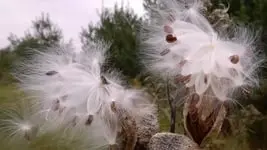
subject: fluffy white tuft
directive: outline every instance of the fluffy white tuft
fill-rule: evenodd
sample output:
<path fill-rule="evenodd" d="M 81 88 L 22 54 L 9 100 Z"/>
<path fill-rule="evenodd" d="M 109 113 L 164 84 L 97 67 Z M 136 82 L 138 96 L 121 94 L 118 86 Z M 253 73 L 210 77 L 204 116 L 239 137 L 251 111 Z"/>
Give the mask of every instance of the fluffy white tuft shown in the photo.
<path fill-rule="evenodd" d="M 142 95 L 143 91 L 126 88 L 121 80 L 121 75 L 117 72 L 106 67 L 106 49 L 109 47 L 102 43 L 98 43 L 87 47 L 88 50 L 75 53 L 67 46 L 55 47 L 43 52 L 38 51 L 33 54 L 32 59 L 26 60 L 19 64 L 17 68 L 16 76 L 20 81 L 20 85 L 21 89 L 34 98 L 37 105 L 40 111 L 41 116 L 45 118 L 46 122 L 42 127 L 46 131 L 53 131 L 63 126 L 72 128 L 75 127 L 82 128 L 86 126 L 91 128 L 87 130 L 93 130 L 97 131 L 96 135 L 101 135 L 109 145 L 115 145 L 117 138 L 117 134 L 121 128 L 116 113 L 111 108 L 111 104 L 115 101 L 131 114 L 135 119 L 139 119 L 144 114 L 152 112 L 153 108 Z"/>
<path fill-rule="evenodd" d="M 27 140 L 31 140 L 37 136 L 37 134 L 39 127 L 44 121 L 43 119 L 39 117 L 39 113 L 38 110 L 33 107 L 32 103 L 28 100 L 23 100 L 18 102 L 14 102 L 11 104 L 6 104 L 1 106 L 0 109 L 1 113 L 0 114 L 0 131 L 2 135 L 6 135 L 5 139 L 9 141 L 24 139 Z"/>
<path fill-rule="evenodd" d="M 235 27 L 232 33 L 226 32 L 226 34 L 222 36 L 217 33 L 207 19 L 201 14 L 205 10 L 203 4 L 198 0 L 192 0 L 188 2 L 175 2 L 171 0 L 161 1 L 164 5 L 163 9 L 157 11 L 159 15 L 155 19 L 157 23 L 150 23 L 145 29 L 146 33 L 143 34 L 143 43 L 144 47 L 143 56 L 144 63 L 152 73 L 160 75 L 165 78 L 174 78 L 177 76 L 185 82 L 186 87 L 194 88 L 196 93 L 199 95 L 204 95 L 207 90 L 211 89 L 213 93 L 219 100 L 224 101 L 229 99 L 231 91 L 244 86 L 248 86 L 257 85 L 258 79 L 255 75 L 256 70 L 263 61 L 264 60 L 257 57 L 257 52 L 254 44 L 256 39 L 254 33 L 245 28 Z"/>

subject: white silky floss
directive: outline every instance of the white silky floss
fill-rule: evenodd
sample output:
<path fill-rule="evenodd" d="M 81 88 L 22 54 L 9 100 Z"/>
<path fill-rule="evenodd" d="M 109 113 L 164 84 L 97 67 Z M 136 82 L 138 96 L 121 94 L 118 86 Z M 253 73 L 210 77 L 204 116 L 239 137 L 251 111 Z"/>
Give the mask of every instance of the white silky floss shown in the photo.
<path fill-rule="evenodd" d="M 204 10 L 203 4 L 199 1 L 195 0 L 191 1 L 192 3 L 187 3 L 176 2 L 172 0 L 168 0 L 166 1 L 162 1 L 165 9 L 161 10 L 157 8 L 153 9 L 158 12 L 158 16 L 154 18 L 157 23 L 152 23 L 145 28 L 149 31 L 143 35 L 144 40 L 143 44 L 145 47 L 143 51 L 144 57 L 144 62 L 148 69 L 153 73 L 158 74 L 166 78 L 174 78 L 176 75 L 189 77 L 186 83 L 186 87 L 193 87 L 198 95 L 204 95 L 207 90 L 212 89 L 213 94 L 221 101 L 229 100 L 230 93 L 237 88 L 245 86 L 251 86 L 258 83 L 258 79 L 254 76 L 255 71 L 263 60 L 256 57 L 257 52 L 253 46 L 255 39 L 251 32 L 250 32 L 244 28 L 236 28 L 234 34 L 231 38 L 227 38 L 231 35 L 219 36 L 207 19 L 201 14 Z"/>

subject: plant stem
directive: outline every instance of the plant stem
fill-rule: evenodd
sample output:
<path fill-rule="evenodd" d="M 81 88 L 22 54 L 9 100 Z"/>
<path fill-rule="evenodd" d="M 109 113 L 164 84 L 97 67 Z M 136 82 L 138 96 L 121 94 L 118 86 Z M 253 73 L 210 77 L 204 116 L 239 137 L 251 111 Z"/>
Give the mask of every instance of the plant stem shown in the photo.
<path fill-rule="evenodd" d="M 174 133 L 175 133 L 175 129 L 176 117 L 176 104 L 172 102 L 175 100 L 172 100 L 170 96 L 169 82 L 167 79 L 167 88 L 166 86 L 167 97 L 170 107 L 170 115 L 171 113 L 170 118 L 171 122 L 170 123 L 170 128 L 169 132 Z"/>

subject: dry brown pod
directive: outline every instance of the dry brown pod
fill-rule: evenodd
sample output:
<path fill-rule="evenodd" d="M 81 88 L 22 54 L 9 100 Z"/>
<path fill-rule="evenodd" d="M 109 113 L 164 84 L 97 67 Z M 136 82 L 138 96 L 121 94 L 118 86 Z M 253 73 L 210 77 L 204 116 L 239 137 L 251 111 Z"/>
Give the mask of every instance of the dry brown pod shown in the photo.
<path fill-rule="evenodd" d="M 199 146 L 196 143 L 186 136 L 181 134 L 167 133 L 156 133 L 151 139 L 149 145 L 149 150 L 200 150 Z"/>
<path fill-rule="evenodd" d="M 112 102 L 110 106 L 112 111 L 115 113 L 118 118 L 119 122 L 119 123 L 122 128 L 123 141 L 121 147 L 124 150 L 134 150 L 137 140 L 137 127 L 135 119 L 131 116 L 127 110 L 122 107 L 117 103 L 115 102 L 116 101 Z"/>
<path fill-rule="evenodd" d="M 222 126 L 227 112 L 223 103 L 215 98 L 200 96 L 196 94 L 191 95 L 193 96 L 188 97 L 188 98 L 185 103 L 184 108 L 183 114 L 184 116 L 184 127 L 187 135 L 198 144 L 203 148 L 212 135 L 219 135 Z"/>

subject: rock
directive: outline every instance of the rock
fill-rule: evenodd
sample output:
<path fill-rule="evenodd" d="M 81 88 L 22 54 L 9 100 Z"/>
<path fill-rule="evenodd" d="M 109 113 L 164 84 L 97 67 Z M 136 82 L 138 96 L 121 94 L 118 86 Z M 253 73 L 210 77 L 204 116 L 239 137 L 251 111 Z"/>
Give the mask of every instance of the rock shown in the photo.
<path fill-rule="evenodd" d="M 199 146 L 189 138 L 184 135 L 179 134 L 167 133 L 157 133 L 150 139 L 149 146 L 149 150 L 200 150 Z"/>

